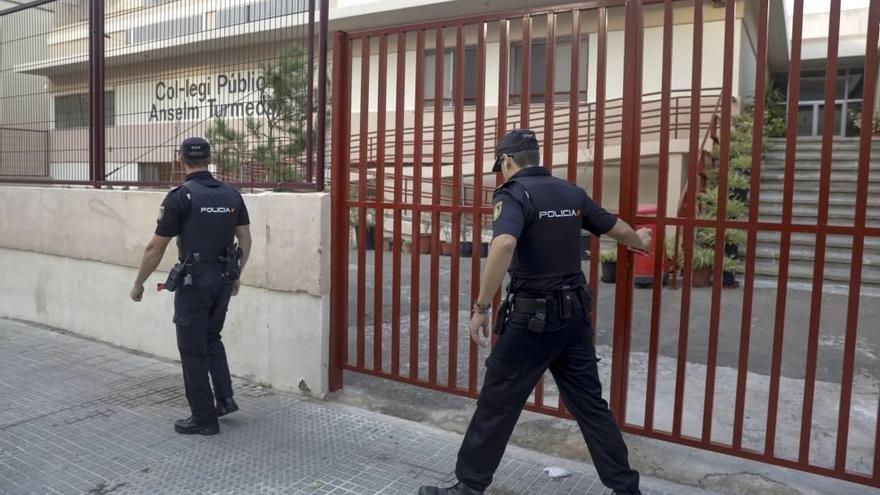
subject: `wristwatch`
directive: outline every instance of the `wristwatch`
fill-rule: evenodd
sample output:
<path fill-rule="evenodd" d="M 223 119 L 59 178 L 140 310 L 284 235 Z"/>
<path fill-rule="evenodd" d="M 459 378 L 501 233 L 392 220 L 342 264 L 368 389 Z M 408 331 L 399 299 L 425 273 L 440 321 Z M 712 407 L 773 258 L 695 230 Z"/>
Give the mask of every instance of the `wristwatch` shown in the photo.
<path fill-rule="evenodd" d="M 474 313 L 485 314 L 489 314 L 491 309 L 491 303 L 483 305 L 478 302 L 475 302 L 473 307 L 473 311 Z"/>

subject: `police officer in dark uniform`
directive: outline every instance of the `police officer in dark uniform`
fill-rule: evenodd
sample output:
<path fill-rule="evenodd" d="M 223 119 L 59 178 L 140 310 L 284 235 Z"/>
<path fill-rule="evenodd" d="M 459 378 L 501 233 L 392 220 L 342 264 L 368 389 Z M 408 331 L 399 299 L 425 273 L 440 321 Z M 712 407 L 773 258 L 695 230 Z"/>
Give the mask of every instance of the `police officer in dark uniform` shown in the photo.
<path fill-rule="evenodd" d="M 231 296 L 237 295 L 240 285 L 239 277 L 248 259 L 251 243 L 248 212 L 242 197 L 236 189 L 214 178 L 207 168 L 211 156 L 209 143 L 201 138 L 188 138 L 181 144 L 180 156 L 187 172 L 186 182 L 168 193 L 162 204 L 155 235 L 148 245 L 130 296 L 135 302 L 142 299 L 145 282 L 159 264 L 170 240 L 176 235 L 180 262 L 173 268 L 165 287 L 176 290 L 174 302 L 174 317 L 187 397 L 192 413 L 189 418 L 174 422 L 177 433 L 213 435 L 219 432 L 218 417 L 239 410 L 234 400 L 226 352 L 220 337 Z M 238 247 L 233 242 L 237 237 Z"/>
<path fill-rule="evenodd" d="M 590 294 L 581 267 L 580 239 L 582 228 L 598 236 L 605 234 L 628 246 L 646 250 L 651 242 L 648 230 L 636 231 L 592 201 L 583 189 L 553 176 L 538 164 L 540 158 L 536 134 L 529 130 L 516 130 L 507 134 L 497 145 L 494 172 L 502 172 L 506 181 L 494 194 L 494 237 L 481 281 L 480 291 L 469 327 L 472 339 L 484 346 L 488 346 L 490 301 L 500 286 L 508 267 L 511 279 L 507 296 L 498 316 L 495 331 L 500 337 L 486 362 L 487 368 L 477 407 L 459 452 L 456 470 L 458 483 L 451 488 L 421 487 L 419 495 L 469 495 L 483 493 L 491 483 L 523 406 L 542 375 L 549 368 L 559 388 L 566 407 L 577 420 L 602 482 L 617 494 L 639 494 L 639 474 L 629 466 L 627 450 L 617 424 L 601 394 L 596 354 L 592 339 Z"/>

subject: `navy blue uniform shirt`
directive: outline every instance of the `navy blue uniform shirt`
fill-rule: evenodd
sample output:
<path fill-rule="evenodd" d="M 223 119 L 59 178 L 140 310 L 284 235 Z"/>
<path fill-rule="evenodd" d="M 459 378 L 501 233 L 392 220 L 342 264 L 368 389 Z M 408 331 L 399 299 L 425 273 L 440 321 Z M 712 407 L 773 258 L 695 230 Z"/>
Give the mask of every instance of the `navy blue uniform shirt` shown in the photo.
<path fill-rule="evenodd" d="M 190 212 L 190 201 L 186 187 L 180 186 L 168 192 L 161 206 L 155 234 L 164 237 L 174 237 L 179 235 L 186 215 Z M 208 185 L 215 185 L 220 182 L 208 171 L 200 171 L 187 175 L 186 181 L 193 180 Z M 250 225 L 249 214 L 243 200 L 237 215 L 236 225 Z"/>
<path fill-rule="evenodd" d="M 617 217 L 595 203 L 583 189 L 553 176 L 543 167 L 529 167 L 519 171 L 506 183 L 495 191 L 493 198 L 494 213 L 493 236 L 509 234 L 518 240 L 517 250 L 511 268 L 512 281 L 510 291 L 539 295 L 548 293 L 565 286 L 577 286 L 587 284 L 580 266 L 580 229 L 586 230 L 597 236 L 607 233 L 616 225 Z"/>

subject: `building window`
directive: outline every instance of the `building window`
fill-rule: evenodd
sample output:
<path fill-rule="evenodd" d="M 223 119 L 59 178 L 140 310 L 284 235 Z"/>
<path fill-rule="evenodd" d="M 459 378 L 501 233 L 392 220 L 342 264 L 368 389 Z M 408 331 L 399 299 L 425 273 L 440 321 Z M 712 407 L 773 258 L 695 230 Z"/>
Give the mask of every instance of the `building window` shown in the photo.
<path fill-rule="evenodd" d="M 170 162 L 138 162 L 138 181 L 143 182 L 171 182 L 172 178 L 173 164 Z"/>
<path fill-rule="evenodd" d="M 85 128 L 89 126 L 90 108 L 90 98 L 88 94 L 76 94 L 55 97 L 54 103 L 55 115 L 55 129 L 66 129 Z M 115 91 L 107 91 L 105 94 L 105 118 L 107 127 L 111 127 L 115 126 Z"/>
<path fill-rule="evenodd" d="M 839 70 L 833 82 L 835 86 L 835 102 L 833 127 L 835 135 L 844 136 L 858 136 L 858 130 L 854 127 L 853 115 L 861 111 L 863 92 L 863 84 L 864 70 L 860 68 L 848 68 Z M 799 136 L 821 136 L 823 132 L 823 124 L 825 104 L 825 90 L 829 80 L 823 71 L 803 71 L 799 83 L 799 94 L 797 132 Z"/>
<path fill-rule="evenodd" d="M 145 43 L 169 39 L 193 34 L 201 31 L 203 19 L 201 15 L 195 16 L 183 17 L 162 22 L 136 27 L 130 30 L 128 36 L 128 40 L 129 44 Z"/>
<path fill-rule="evenodd" d="M 465 105 L 476 105 L 476 91 L 477 47 L 465 47 L 463 91 L 463 100 Z M 455 102 L 454 86 L 455 76 L 455 49 L 448 48 L 444 50 L 442 84 L 442 101 L 444 106 L 453 106 Z M 425 106 L 433 106 L 435 94 L 435 50 L 426 50 L 425 55 L 424 90 Z"/>
<path fill-rule="evenodd" d="M 554 100 L 564 102 L 570 99 L 572 40 L 558 40 L 554 52 Z M 547 44 L 546 40 L 533 40 L 531 47 L 529 86 L 530 99 L 531 103 L 544 103 L 546 92 L 545 83 L 547 64 L 546 56 Z M 523 48 L 521 43 L 512 45 L 510 66 L 510 103 L 517 103 L 521 102 L 522 90 Z M 583 102 L 587 102 L 588 58 L 589 53 L 587 39 L 581 39 L 579 51 L 579 99 Z"/>

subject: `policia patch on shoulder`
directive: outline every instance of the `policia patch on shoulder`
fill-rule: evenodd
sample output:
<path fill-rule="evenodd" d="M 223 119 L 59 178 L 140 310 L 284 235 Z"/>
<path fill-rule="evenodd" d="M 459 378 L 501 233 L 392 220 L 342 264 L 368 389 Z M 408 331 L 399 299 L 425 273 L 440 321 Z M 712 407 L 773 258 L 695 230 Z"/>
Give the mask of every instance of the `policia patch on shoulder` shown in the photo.
<path fill-rule="evenodd" d="M 503 202 L 499 201 L 494 205 L 493 220 L 497 221 L 500 216 L 501 215 L 503 206 Z"/>
<path fill-rule="evenodd" d="M 165 208 L 162 204 L 159 208 L 159 212 L 157 220 L 161 221 L 164 215 Z"/>

